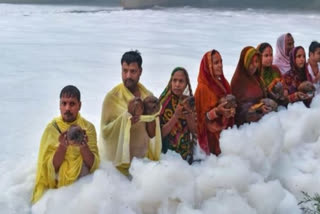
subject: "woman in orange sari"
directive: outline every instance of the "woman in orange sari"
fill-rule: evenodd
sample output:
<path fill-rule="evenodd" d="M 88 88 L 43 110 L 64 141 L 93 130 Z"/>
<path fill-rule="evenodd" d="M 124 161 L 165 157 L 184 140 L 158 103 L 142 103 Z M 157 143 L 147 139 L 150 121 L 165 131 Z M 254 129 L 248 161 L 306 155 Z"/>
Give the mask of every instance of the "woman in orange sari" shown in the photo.
<path fill-rule="evenodd" d="M 225 108 L 226 103 L 224 102 L 218 105 L 219 99 L 231 93 L 230 86 L 223 74 L 222 58 L 219 52 L 215 50 L 213 50 L 206 53 L 203 57 L 200 65 L 200 69 L 198 77 L 198 85 L 195 93 L 195 97 L 197 116 L 197 121 L 198 139 L 200 146 L 208 155 L 211 153 L 217 155 L 221 153 L 219 141 L 220 134 L 222 130 L 233 125 L 234 109 Z"/>
<path fill-rule="evenodd" d="M 265 114 L 273 110 L 267 106 L 263 105 L 260 109 L 256 111 L 254 107 L 256 106 L 255 104 L 259 103 L 262 98 L 266 98 L 266 95 L 261 78 L 259 69 L 260 65 L 260 55 L 256 49 L 250 46 L 243 48 L 241 53 L 239 61 L 231 82 L 231 89 L 237 100 L 237 109 L 235 119 L 235 123 L 239 126 L 245 123 L 258 121 Z"/>

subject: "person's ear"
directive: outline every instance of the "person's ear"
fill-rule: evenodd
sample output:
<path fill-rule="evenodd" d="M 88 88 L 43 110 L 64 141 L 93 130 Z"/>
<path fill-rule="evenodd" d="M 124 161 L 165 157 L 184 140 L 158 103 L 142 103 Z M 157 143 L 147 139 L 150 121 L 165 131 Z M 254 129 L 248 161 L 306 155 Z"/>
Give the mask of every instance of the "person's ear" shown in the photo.
<path fill-rule="evenodd" d="M 79 111 L 80 111 L 82 103 L 81 102 L 80 100 L 79 105 Z"/>

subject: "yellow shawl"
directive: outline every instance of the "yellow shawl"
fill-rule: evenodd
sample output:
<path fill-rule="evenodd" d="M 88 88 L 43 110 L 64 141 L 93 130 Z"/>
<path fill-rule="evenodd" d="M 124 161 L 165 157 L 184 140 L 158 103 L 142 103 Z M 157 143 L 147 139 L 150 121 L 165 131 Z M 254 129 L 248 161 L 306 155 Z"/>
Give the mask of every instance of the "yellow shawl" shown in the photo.
<path fill-rule="evenodd" d="M 129 101 L 135 97 L 122 83 L 118 85 L 107 94 L 104 100 L 102 109 L 101 126 L 101 138 L 99 142 L 99 147 L 102 158 L 112 161 L 115 166 L 126 175 L 131 162 L 130 157 L 130 144 L 131 114 L 127 110 Z M 148 122 L 156 120 L 156 133 L 155 137 L 149 140 L 147 155 L 145 156 L 152 160 L 159 160 L 162 146 L 160 125 L 158 113 L 154 115 L 142 115 L 139 122 Z M 143 99 L 151 94 L 144 86 L 139 83 L 138 85 L 142 100 Z M 142 133 L 134 133 L 138 135 Z"/>
<path fill-rule="evenodd" d="M 97 141 L 95 128 L 93 124 L 83 118 L 78 113 L 77 119 L 71 123 L 67 123 L 63 121 L 61 116 L 54 119 L 47 126 L 42 136 L 41 140 L 39 153 L 37 167 L 37 172 L 35 185 L 32 198 L 32 203 L 37 202 L 41 197 L 46 189 L 51 188 L 58 188 L 62 186 L 68 185 L 74 182 L 78 177 L 81 171 L 83 160 L 78 146 L 68 146 L 66 153 L 65 158 L 56 176 L 55 170 L 53 164 L 53 158 L 57 148 L 59 144 L 58 139 L 60 135 L 59 131 L 53 125 L 55 121 L 61 131 L 62 132 L 66 131 L 71 125 L 77 124 L 85 130 L 88 137 L 88 145 L 91 151 L 94 155 L 94 162 L 90 172 L 91 173 L 98 168 L 100 162 L 97 145 Z"/>

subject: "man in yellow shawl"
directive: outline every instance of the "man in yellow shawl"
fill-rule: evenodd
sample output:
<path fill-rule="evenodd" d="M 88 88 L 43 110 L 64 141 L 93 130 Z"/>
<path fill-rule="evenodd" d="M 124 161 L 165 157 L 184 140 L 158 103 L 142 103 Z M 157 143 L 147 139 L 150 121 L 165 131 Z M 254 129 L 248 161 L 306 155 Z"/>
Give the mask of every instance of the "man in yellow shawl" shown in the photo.
<path fill-rule="evenodd" d="M 142 71 L 142 57 L 138 51 L 131 51 L 124 53 L 121 60 L 122 70 L 122 78 L 123 82 L 112 89 L 106 96 L 103 103 L 101 122 L 101 139 L 99 142 L 100 156 L 104 159 L 111 161 L 123 174 L 128 175 L 128 170 L 133 157 L 142 158 L 147 157 L 152 160 L 159 160 L 161 149 L 161 133 L 158 112 L 144 112 L 143 115 L 138 115 L 130 114 L 128 110 L 128 106 L 131 101 L 136 98 L 140 98 L 142 100 L 151 94 L 139 81 Z"/>
<path fill-rule="evenodd" d="M 51 188 L 57 188 L 71 184 L 81 177 L 92 172 L 98 168 L 100 162 L 97 145 L 97 139 L 94 125 L 80 116 L 79 111 L 81 107 L 80 92 L 75 86 L 70 85 L 63 88 L 60 94 L 60 108 L 61 116 L 53 119 L 47 126 L 42 136 L 38 158 L 36 180 L 32 198 L 32 203 L 37 202 L 41 197 L 46 189 Z M 77 125 L 82 131 L 83 138 L 82 138 L 81 142 L 71 141 L 68 137 L 68 129 Z"/>

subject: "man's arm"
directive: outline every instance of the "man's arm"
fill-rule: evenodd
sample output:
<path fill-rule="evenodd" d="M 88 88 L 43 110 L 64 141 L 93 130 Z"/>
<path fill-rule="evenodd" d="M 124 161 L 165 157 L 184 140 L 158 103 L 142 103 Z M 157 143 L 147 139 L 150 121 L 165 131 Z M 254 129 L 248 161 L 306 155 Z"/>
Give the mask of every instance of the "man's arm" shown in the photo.
<path fill-rule="evenodd" d="M 86 144 L 80 147 L 80 152 L 84 162 L 86 166 L 90 169 L 91 169 L 94 163 L 94 156 L 93 154 L 89 148 L 90 147 Z"/>
<path fill-rule="evenodd" d="M 155 136 L 155 131 L 156 125 L 155 121 L 151 121 L 153 122 L 147 122 L 146 125 L 147 132 L 149 137 L 152 138 Z"/>
<path fill-rule="evenodd" d="M 64 132 L 60 134 L 59 139 L 59 145 L 54 155 L 53 159 L 53 163 L 55 170 L 55 172 L 58 172 L 60 167 L 64 160 L 67 149 L 68 144 L 67 141 L 66 136 L 66 132 Z"/>
<path fill-rule="evenodd" d="M 80 152 L 84 162 L 86 166 L 90 169 L 91 169 L 94 163 L 94 158 L 95 158 L 93 153 L 91 151 L 88 145 L 88 138 L 86 134 L 83 144 L 80 147 Z"/>

